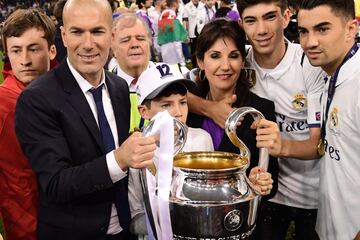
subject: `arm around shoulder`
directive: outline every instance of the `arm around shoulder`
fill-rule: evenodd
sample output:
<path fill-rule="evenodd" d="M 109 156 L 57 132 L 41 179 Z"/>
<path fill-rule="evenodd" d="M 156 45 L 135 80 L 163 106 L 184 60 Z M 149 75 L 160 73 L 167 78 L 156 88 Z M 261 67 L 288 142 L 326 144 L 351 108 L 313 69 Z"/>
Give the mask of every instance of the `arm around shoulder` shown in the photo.
<path fill-rule="evenodd" d="M 228 116 L 233 110 L 232 105 L 236 100 L 236 95 L 232 95 L 231 97 L 226 98 L 221 101 L 212 101 L 202 98 L 191 93 L 188 93 L 188 101 L 189 111 L 210 118 L 216 122 L 217 124 L 223 128 L 225 127 L 225 122 Z"/>

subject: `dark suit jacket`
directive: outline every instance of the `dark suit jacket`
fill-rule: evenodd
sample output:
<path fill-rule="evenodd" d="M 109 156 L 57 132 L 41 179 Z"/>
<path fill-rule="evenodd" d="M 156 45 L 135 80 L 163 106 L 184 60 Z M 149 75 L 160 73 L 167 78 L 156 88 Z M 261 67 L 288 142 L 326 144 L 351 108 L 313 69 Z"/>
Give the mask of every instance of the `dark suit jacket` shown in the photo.
<path fill-rule="evenodd" d="M 237 133 L 238 137 L 242 140 L 249 149 L 251 154 L 251 158 L 250 165 L 247 170 L 247 175 L 250 170 L 258 164 L 259 150 L 256 146 L 256 131 L 249 128 L 253 121 L 251 116 L 247 115 L 241 125 L 237 129 Z M 258 110 L 264 115 L 266 119 L 276 122 L 275 116 L 274 103 L 271 101 L 260 97 L 250 92 L 243 105 L 241 106 L 239 101 L 240 97 L 239 96 L 237 101 L 233 104 L 233 107 L 238 107 L 246 106 L 253 107 Z M 271 193 L 267 196 L 263 198 L 267 199 L 272 198 L 275 194 L 277 190 L 278 182 L 278 163 L 277 158 L 270 157 L 269 161 L 269 165 L 268 172 L 270 172 L 274 181 Z M 239 149 L 234 145 L 230 141 L 225 132 L 220 144 L 219 151 L 222 151 L 235 153 L 239 153 Z M 205 117 L 193 113 L 189 113 L 187 124 L 188 126 L 197 128 L 201 128 L 203 121 Z"/>
<path fill-rule="evenodd" d="M 38 240 L 56 240 L 104 239 L 109 224 L 114 187 L 108 171 L 101 137 L 98 126 L 86 99 L 64 60 L 61 65 L 45 74 L 28 86 L 21 94 L 17 104 L 15 122 L 17 135 L 23 149 L 38 179 L 40 200 L 38 226 Z M 130 107 L 128 86 L 125 81 L 114 75 L 106 72 L 106 81 L 115 115 L 120 145 L 128 137 Z"/>

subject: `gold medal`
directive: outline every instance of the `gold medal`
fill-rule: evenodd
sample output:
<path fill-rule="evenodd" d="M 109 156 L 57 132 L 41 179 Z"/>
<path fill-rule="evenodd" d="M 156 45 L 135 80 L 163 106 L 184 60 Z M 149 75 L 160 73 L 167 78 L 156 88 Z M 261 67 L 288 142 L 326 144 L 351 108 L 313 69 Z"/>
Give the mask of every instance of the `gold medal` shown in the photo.
<path fill-rule="evenodd" d="M 317 147 L 317 152 L 319 156 L 323 156 L 325 153 L 325 149 L 324 140 L 322 139 L 320 139 L 318 144 Z"/>

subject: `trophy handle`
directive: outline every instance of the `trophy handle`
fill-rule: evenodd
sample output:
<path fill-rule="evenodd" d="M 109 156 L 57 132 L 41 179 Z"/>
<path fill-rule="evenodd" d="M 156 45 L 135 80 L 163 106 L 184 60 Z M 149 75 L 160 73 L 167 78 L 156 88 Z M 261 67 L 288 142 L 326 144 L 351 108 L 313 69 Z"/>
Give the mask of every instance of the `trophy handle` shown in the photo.
<path fill-rule="evenodd" d="M 145 212 L 148 223 L 151 230 L 148 229 L 149 234 L 152 234 L 153 239 L 158 239 L 158 236 L 161 235 L 157 230 L 154 218 L 152 211 L 150 200 L 150 194 L 148 188 L 146 168 L 140 170 L 140 179 L 142 187 L 144 199 Z M 173 118 L 174 122 L 174 129 L 175 133 L 174 140 L 174 156 L 182 150 L 186 142 L 188 127 L 182 123 L 178 119 Z M 151 120 L 147 126 L 142 129 L 143 136 L 150 136 L 159 134 L 160 129 L 156 129 L 156 124 L 154 124 L 156 120 Z M 149 172 L 154 176 L 156 175 L 156 168 L 153 162 L 152 166 L 148 167 Z M 161 146 L 158 139 L 156 142 L 157 147 Z"/>
<path fill-rule="evenodd" d="M 248 157 L 250 160 L 250 152 L 246 145 L 243 142 L 237 135 L 236 132 L 239 120 L 246 115 L 250 114 L 253 118 L 255 120 L 265 119 L 264 115 L 259 111 L 254 108 L 250 107 L 241 107 L 232 111 L 229 115 L 225 123 L 225 131 L 232 143 L 240 149 L 240 157 Z M 258 166 L 263 168 L 266 172 L 268 168 L 269 157 L 267 148 L 260 148 Z"/>
<path fill-rule="evenodd" d="M 174 122 L 175 132 L 176 134 L 174 140 L 174 156 L 178 153 L 182 151 L 182 150 L 185 145 L 187 139 L 187 135 L 188 127 L 184 124 L 175 118 L 173 118 Z M 151 120 L 148 125 L 142 128 L 143 137 L 144 136 L 150 136 L 155 134 L 160 130 L 158 129 L 154 129 L 154 126 L 155 120 Z M 157 141 L 156 143 L 158 147 L 160 145 L 159 141 Z"/>

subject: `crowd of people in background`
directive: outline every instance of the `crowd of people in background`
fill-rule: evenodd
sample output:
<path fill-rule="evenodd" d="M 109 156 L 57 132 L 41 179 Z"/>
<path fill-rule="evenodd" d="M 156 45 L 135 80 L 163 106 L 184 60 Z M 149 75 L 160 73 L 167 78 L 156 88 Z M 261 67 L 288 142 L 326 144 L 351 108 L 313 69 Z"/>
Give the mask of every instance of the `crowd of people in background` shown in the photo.
<path fill-rule="evenodd" d="M 153 238 L 147 226 L 138 171 L 152 165 L 156 144 L 155 137 L 145 137 L 138 131 L 160 111 L 167 110 L 171 116 L 189 126 L 188 141 L 184 151 L 222 151 L 239 153 L 226 135 L 224 128 L 226 119 L 234 108 L 251 106 L 259 110 L 267 119 L 254 122 L 244 118 L 236 133 L 246 143 L 253 158 L 247 173 L 251 183 L 259 194 L 263 195 L 253 236 L 254 240 L 284 240 L 291 221 L 295 224 L 295 239 L 353 239 L 360 240 L 359 209 L 359 170 L 357 147 L 360 142 L 359 126 L 358 71 L 356 67 L 360 61 L 360 55 L 356 41 L 358 28 L 353 0 L 106 0 L 4 1 L 0 2 L 1 35 L 5 67 L 3 73 L 5 81 L 0 87 L 0 211 L 4 222 L 7 240 L 87 239 L 112 240 Z M 256 167 L 260 147 L 269 149 L 270 164 L 267 170 Z M 164 76 L 168 77 L 164 86 L 162 80 Z"/>
<path fill-rule="evenodd" d="M 176 17 L 182 24 L 183 22 L 188 34 L 186 40 L 182 41 L 182 51 L 181 62 L 191 62 L 193 66 L 197 65 L 193 54 L 196 44 L 196 39 L 204 25 L 212 19 L 223 17 L 237 21 L 239 21 L 240 17 L 237 11 L 235 0 L 193 0 L 180 0 L 176 9 Z M 160 47 L 158 44 L 158 21 L 164 6 L 164 0 L 108 0 L 113 10 L 114 16 L 127 12 L 132 12 L 143 16 L 149 24 L 153 37 L 153 50 L 152 55 L 157 61 L 162 60 Z M 0 33 L 2 28 L 4 20 L 15 10 L 19 8 L 42 8 L 48 16 L 57 24 L 61 20 L 57 17 L 55 7 L 59 0 L 2 0 L 0 3 Z M 285 37 L 292 42 L 299 42 L 298 36 L 297 21 L 298 0 L 289 0 L 288 3 L 290 11 L 292 15 L 288 26 L 285 30 Z M 360 40 L 360 34 L 358 34 L 356 39 Z"/>

